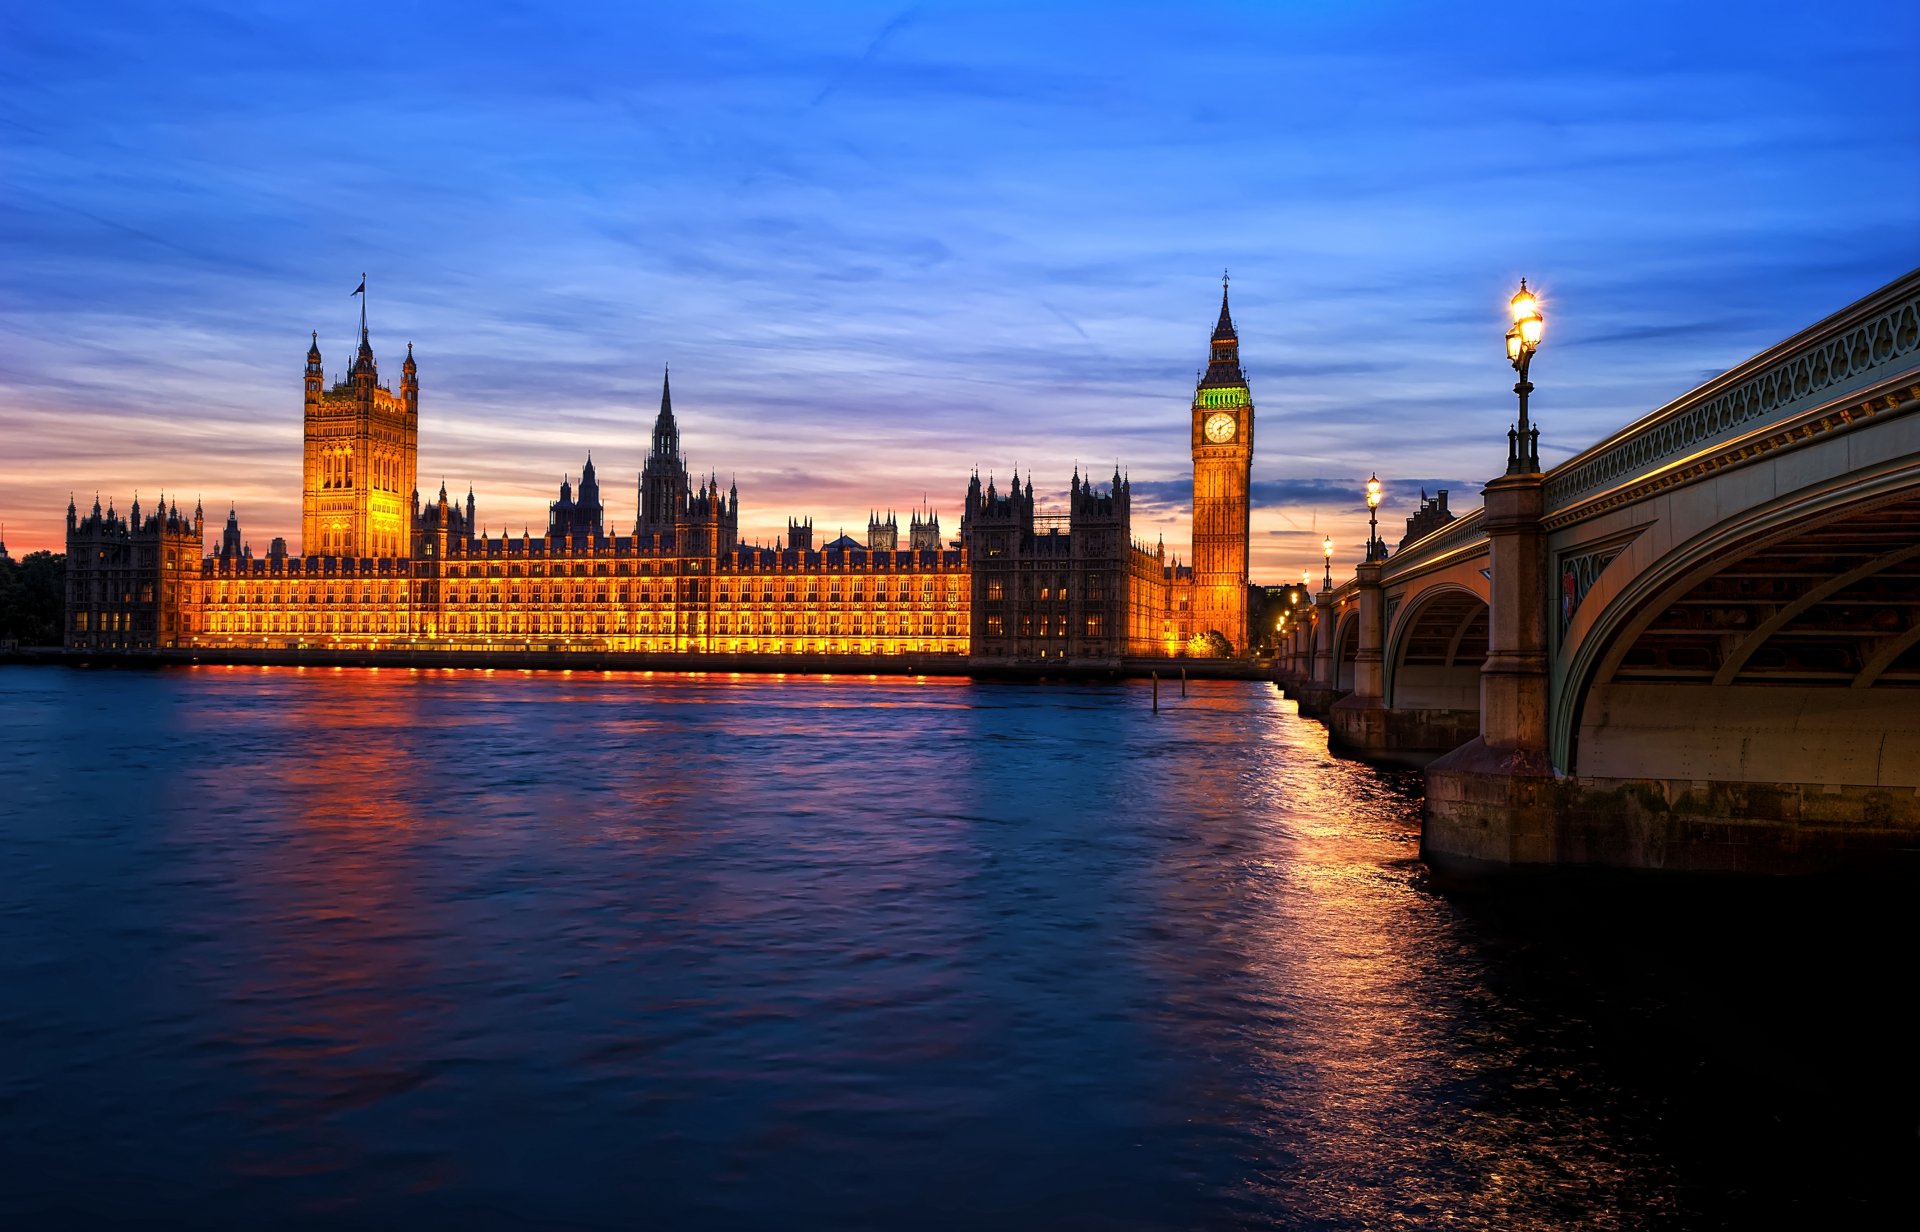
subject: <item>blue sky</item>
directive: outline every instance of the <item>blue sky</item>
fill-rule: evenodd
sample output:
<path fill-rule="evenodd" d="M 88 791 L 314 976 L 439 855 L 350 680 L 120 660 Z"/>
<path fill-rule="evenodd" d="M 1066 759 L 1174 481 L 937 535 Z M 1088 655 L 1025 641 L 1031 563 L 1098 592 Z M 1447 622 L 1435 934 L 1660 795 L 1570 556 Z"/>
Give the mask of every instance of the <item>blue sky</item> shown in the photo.
<path fill-rule="evenodd" d="M 310 328 L 337 373 L 358 326 L 352 287 L 368 272 L 374 343 L 391 380 L 411 339 L 422 370 L 421 489 L 476 487 L 482 522 L 538 532 L 556 485 L 592 448 L 616 523 L 625 523 L 666 363 L 691 465 L 740 483 L 745 535 L 770 540 L 796 514 L 829 531 L 928 498 L 953 531 L 968 470 L 1037 472 L 1042 493 L 1064 489 L 1076 461 L 1100 475 L 1122 464 L 1136 481 L 1136 535 L 1184 551 L 1188 533 L 1187 407 L 1226 267 L 1257 406 L 1255 577 L 1281 582 L 1316 564 L 1326 530 L 1351 560 L 1365 535 L 1359 485 L 1375 469 L 1387 484 L 1390 541 L 1424 483 L 1469 508 L 1503 461 L 1513 379 L 1501 352 L 1504 301 L 1523 273 L 1541 286 L 1550 321 L 1534 375 L 1548 463 L 1920 264 L 1920 112 L 1906 83 L 1920 22 L 1911 3 L 1483 6 L 1362 3 L 1177 5 L 9 5 L 0 30 L 0 515 L 13 551 L 57 545 L 67 494 L 202 496 L 218 514 L 235 501 L 254 546 L 298 529 L 300 370 Z"/>

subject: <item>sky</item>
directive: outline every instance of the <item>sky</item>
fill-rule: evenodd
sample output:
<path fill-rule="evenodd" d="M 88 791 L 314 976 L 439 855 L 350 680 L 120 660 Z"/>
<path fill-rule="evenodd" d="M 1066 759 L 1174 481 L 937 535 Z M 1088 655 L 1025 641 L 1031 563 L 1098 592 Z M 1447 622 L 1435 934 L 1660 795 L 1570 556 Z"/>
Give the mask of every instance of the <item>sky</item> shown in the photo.
<path fill-rule="evenodd" d="M 1909 84 L 1920 6 L 1901 3 L 1446 5 L 1378 2 L 1204 4 L 322 4 L 0 5 L 0 523 L 12 554 L 61 546 L 67 499 L 200 498 L 216 520 L 232 505 L 257 553 L 277 534 L 298 548 L 302 363 L 316 330 L 330 378 L 349 362 L 365 271 L 372 341 L 389 385 L 411 340 L 421 372 L 420 490 L 475 494 L 487 527 L 539 534 L 559 483 L 592 452 L 613 527 L 627 527 L 665 365 L 691 470 L 739 484 L 743 538 L 771 542 L 792 515 L 860 535 L 870 510 L 932 505 L 953 536 L 968 475 L 1035 475 L 1041 504 L 1061 504 L 1073 470 L 1132 478 L 1135 537 L 1187 554 L 1191 492 L 1188 413 L 1226 271 L 1255 404 L 1253 580 L 1277 584 L 1319 569 L 1323 533 L 1349 565 L 1365 543 L 1364 480 L 1383 479 L 1383 537 L 1396 543 L 1423 487 L 1469 509 L 1503 464 L 1513 406 L 1503 307 L 1523 274 L 1541 290 L 1548 332 L 1531 374 L 1548 465 L 1920 265 L 1920 114 Z"/>

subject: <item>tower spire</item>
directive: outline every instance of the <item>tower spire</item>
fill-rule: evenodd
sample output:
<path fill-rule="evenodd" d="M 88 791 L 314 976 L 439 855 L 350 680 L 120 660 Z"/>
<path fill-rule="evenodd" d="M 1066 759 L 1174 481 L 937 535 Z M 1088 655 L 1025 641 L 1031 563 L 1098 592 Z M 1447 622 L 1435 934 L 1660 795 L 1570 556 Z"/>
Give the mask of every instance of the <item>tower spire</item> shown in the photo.
<path fill-rule="evenodd" d="M 1238 338 L 1231 318 L 1228 295 L 1230 279 L 1228 272 L 1223 269 L 1222 286 L 1222 298 L 1219 316 L 1213 336 L 1215 339 Z"/>

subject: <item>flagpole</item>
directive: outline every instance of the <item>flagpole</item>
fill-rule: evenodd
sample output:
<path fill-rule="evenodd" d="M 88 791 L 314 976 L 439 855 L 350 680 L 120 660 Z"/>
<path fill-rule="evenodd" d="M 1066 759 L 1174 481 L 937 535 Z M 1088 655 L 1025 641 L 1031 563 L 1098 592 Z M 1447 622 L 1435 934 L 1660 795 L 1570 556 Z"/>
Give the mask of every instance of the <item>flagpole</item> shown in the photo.
<path fill-rule="evenodd" d="M 360 297 L 362 301 L 362 339 L 365 340 L 367 331 L 367 294 L 365 289 L 366 285 L 366 273 L 363 272 Z"/>

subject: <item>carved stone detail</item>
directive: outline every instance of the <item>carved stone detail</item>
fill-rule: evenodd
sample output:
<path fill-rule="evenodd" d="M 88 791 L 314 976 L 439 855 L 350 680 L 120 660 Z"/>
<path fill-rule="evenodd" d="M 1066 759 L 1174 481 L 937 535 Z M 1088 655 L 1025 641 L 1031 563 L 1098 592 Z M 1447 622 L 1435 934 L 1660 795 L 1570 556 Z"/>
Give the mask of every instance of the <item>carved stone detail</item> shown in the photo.
<path fill-rule="evenodd" d="M 1627 541 L 1617 541 L 1604 547 L 1560 556 L 1556 568 L 1556 588 L 1559 594 L 1558 640 L 1563 642 L 1580 604 L 1602 572 L 1624 549 Z"/>

